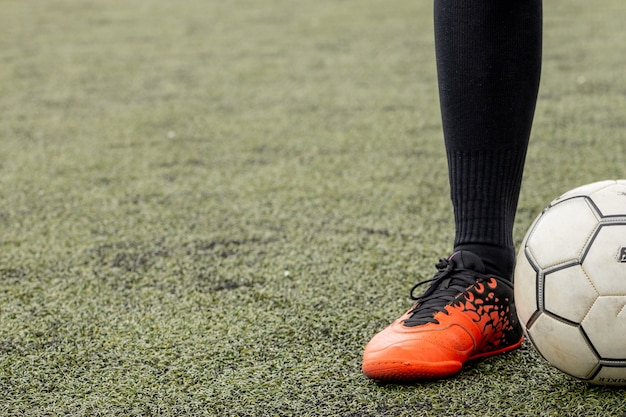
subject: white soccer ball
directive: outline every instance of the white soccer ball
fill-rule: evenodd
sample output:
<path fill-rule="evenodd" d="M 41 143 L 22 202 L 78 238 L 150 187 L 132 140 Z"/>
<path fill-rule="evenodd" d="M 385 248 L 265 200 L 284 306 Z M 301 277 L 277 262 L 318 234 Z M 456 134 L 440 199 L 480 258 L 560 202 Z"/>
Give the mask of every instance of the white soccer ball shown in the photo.
<path fill-rule="evenodd" d="M 571 190 L 555 200 L 538 216 L 526 234 L 518 255 L 514 281 L 515 300 L 519 318 L 531 343 L 546 360 L 560 370 L 578 379 L 601 385 L 626 385 L 626 180 L 610 180 L 590 184 Z"/>

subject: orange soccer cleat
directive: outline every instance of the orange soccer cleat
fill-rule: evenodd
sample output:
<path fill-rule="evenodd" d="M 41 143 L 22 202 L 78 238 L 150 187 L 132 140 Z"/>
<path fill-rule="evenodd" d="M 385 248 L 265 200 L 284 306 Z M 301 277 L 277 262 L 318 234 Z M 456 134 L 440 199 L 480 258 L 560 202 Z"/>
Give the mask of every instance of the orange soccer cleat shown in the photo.
<path fill-rule="evenodd" d="M 443 378 L 459 373 L 466 361 L 506 352 L 517 348 L 522 344 L 523 332 L 518 321 L 513 301 L 513 289 L 510 282 L 498 277 L 485 275 L 482 261 L 473 253 L 465 251 L 455 253 L 447 259 L 441 259 L 437 266 L 439 272 L 431 279 L 413 286 L 410 296 L 417 302 L 409 311 L 385 329 L 373 337 L 364 350 L 362 370 L 370 378 L 381 381 L 396 382 Z M 413 292 L 420 284 L 431 283 L 423 295 L 414 298 Z"/>

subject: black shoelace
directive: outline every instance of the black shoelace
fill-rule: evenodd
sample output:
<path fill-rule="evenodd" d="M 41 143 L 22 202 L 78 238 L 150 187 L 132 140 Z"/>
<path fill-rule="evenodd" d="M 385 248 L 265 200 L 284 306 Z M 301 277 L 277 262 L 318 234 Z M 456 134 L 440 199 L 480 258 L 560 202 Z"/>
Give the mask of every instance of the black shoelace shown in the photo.
<path fill-rule="evenodd" d="M 417 302 L 410 312 L 410 317 L 403 322 L 405 326 L 411 327 L 429 323 L 440 323 L 433 317 L 437 313 L 442 312 L 446 313 L 445 307 L 455 301 L 461 294 L 467 295 L 468 289 L 485 276 L 478 272 L 458 267 L 454 262 L 444 257 L 436 264 L 438 271 L 433 278 L 428 280 L 417 283 L 411 290 L 410 297 Z M 431 284 L 423 294 L 417 297 L 413 295 L 415 291 L 420 285 Z"/>

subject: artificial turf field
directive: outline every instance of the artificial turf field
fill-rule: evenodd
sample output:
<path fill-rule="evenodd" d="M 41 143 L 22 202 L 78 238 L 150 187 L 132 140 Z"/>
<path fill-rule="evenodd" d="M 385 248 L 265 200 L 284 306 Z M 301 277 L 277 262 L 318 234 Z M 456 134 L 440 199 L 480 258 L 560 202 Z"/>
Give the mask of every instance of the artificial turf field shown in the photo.
<path fill-rule="evenodd" d="M 555 371 L 526 344 L 517 352 L 469 364 L 456 379 L 405 385 L 379 385 L 360 373 L 361 352 L 370 337 L 409 307 L 408 291 L 415 282 L 432 277 L 436 260 L 449 252 L 453 234 L 435 74 L 431 1 L 333 0 L 187 0 L 183 2 L 124 0 L 2 0 L 0 30 L 0 415 L 23 415 L 406 416 L 626 416 L 626 390 L 589 386 Z M 546 0 L 542 83 L 515 230 L 517 243 L 534 217 L 551 199 L 574 186 L 603 179 L 626 177 L 626 29 L 624 0 Z"/>

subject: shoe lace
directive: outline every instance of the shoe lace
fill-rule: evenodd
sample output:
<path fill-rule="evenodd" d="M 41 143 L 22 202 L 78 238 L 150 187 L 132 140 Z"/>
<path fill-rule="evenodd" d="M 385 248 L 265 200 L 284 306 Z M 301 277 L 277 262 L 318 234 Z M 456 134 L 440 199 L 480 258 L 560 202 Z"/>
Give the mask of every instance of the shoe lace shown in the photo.
<path fill-rule="evenodd" d="M 446 306 L 452 303 L 461 296 L 467 294 L 470 287 L 483 278 L 483 274 L 471 270 L 460 268 L 452 261 L 443 257 L 436 265 L 438 271 L 433 278 L 418 283 L 412 287 L 410 294 L 411 299 L 416 301 L 415 305 L 409 312 L 410 316 L 404 321 L 404 325 L 410 327 L 430 323 L 439 323 L 434 317 L 436 313 L 442 312 L 448 314 L 445 309 Z M 414 293 L 417 288 L 426 284 L 431 284 L 421 296 L 415 296 Z"/>

